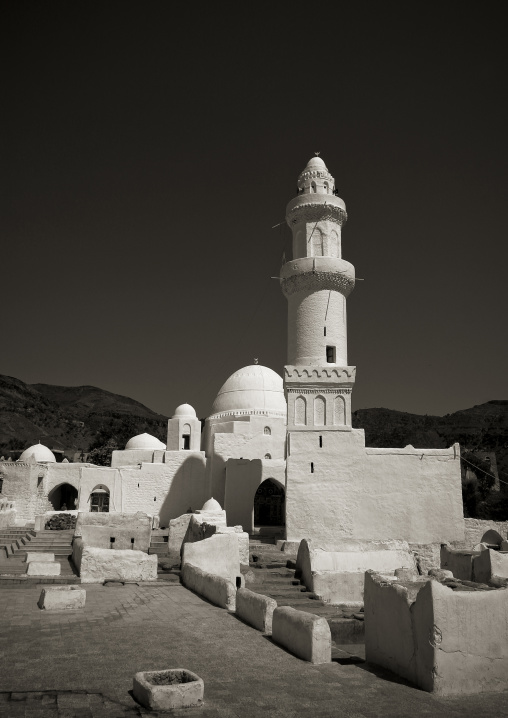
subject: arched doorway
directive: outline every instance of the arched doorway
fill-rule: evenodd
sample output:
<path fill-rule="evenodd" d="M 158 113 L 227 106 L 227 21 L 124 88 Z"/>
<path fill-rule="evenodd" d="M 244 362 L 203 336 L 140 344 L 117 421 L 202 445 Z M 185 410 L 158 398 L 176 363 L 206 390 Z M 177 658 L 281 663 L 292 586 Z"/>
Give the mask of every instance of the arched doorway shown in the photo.
<path fill-rule="evenodd" d="M 48 499 L 51 503 L 54 511 L 69 510 L 75 510 L 77 506 L 78 491 L 75 487 L 67 483 L 63 483 L 53 489 L 48 495 Z"/>
<path fill-rule="evenodd" d="M 108 489 L 101 485 L 94 488 L 90 496 L 90 512 L 109 512 L 109 508 L 110 494 Z"/>
<path fill-rule="evenodd" d="M 283 487 L 278 483 L 271 479 L 266 479 L 257 489 L 254 500 L 254 527 L 268 526 L 273 527 L 285 527 L 285 492 Z"/>

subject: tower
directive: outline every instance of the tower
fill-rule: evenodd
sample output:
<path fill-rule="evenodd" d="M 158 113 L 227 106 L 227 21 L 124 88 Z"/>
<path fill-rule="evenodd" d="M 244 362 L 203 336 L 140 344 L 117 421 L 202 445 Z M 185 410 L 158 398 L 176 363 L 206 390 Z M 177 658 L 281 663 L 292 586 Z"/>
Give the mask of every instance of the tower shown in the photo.
<path fill-rule="evenodd" d="M 347 365 L 347 335 L 346 298 L 355 286 L 354 266 L 342 259 L 341 230 L 347 218 L 345 204 L 335 193 L 334 180 L 321 157 L 313 157 L 298 178 L 298 195 L 287 204 L 286 221 L 293 233 L 293 259 L 282 266 L 280 277 L 281 288 L 288 301 L 288 358 L 284 373 L 284 383 L 288 409 L 288 432 L 307 430 L 326 431 L 332 430 L 351 431 L 351 394 L 356 368 Z"/>

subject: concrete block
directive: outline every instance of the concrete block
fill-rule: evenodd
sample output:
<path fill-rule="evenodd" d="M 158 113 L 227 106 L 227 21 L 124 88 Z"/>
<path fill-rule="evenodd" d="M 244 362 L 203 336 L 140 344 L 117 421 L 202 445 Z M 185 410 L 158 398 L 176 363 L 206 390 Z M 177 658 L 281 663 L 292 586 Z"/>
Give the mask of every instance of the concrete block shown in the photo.
<path fill-rule="evenodd" d="M 151 710 L 170 711 L 194 706 L 198 706 L 202 704 L 204 692 L 204 682 L 200 677 L 188 670 L 178 668 L 161 671 L 140 672 L 135 675 L 133 681 L 133 695 L 140 704 Z"/>
<path fill-rule="evenodd" d="M 51 610 L 72 610 L 84 608 L 86 599 L 86 591 L 78 586 L 69 586 L 54 586 L 43 588 L 39 598 L 38 605 L 40 609 Z"/>
<path fill-rule="evenodd" d="M 197 593 L 216 605 L 231 611 L 235 611 L 236 605 L 236 586 L 230 581 L 222 577 L 208 573 L 188 563 L 182 567 L 181 575 L 181 579 L 184 586 Z"/>
<path fill-rule="evenodd" d="M 157 581 L 157 554 L 149 555 L 141 551 L 131 550 L 114 550 L 90 547 L 80 541 L 75 543 L 77 548 L 81 543 L 80 559 L 78 563 L 82 583 L 101 583 L 107 580 L 134 581 Z M 76 555 L 79 553 L 76 548 Z"/>
<path fill-rule="evenodd" d="M 61 564 L 58 562 L 50 563 L 52 562 L 45 562 L 33 561 L 28 564 L 27 571 L 27 575 L 38 576 L 59 576 L 61 572 Z"/>
<path fill-rule="evenodd" d="M 331 661 L 331 634 L 328 622 L 324 618 L 289 607 L 278 607 L 273 611 L 272 628 L 272 639 L 295 655 L 302 659 L 316 664 L 327 663 Z"/>
<path fill-rule="evenodd" d="M 31 552 L 27 552 L 26 559 L 26 563 L 34 562 L 55 562 L 55 554 L 53 553 Z"/>
<path fill-rule="evenodd" d="M 274 609 L 278 607 L 275 600 L 266 596 L 259 594 L 244 588 L 239 588 L 236 594 L 236 613 L 245 622 L 259 630 L 267 634 L 271 634 L 272 630 L 272 618 Z"/>

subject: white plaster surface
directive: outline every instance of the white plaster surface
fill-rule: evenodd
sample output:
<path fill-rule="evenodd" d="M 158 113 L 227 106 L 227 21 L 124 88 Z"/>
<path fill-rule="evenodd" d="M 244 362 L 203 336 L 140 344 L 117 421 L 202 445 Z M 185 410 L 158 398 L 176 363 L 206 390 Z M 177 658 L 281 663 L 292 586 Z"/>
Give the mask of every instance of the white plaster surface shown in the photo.
<path fill-rule="evenodd" d="M 473 575 L 476 582 L 489 584 L 493 577 L 508 578 L 508 553 L 502 553 L 493 549 L 488 549 L 479 553 L 473 560 Z"/>
<path fill-rule="evenodd" d="M 130 514 L 124 513 L 102 513 L 79 512 L 74 533 L 75 537 L 81 537 L 87 546 L 109 549 L 111 548 L 111 538 L 115 538 L 113 545 L 114 550 L 131 549 L 147 552 L 150 545 L 152 524 L 152 517 L 142 512 L 138 512 Z M 134 543 L 130 540 L 134 538 Z"/>
<path fill-rule="evenodd" d="M 33 561 L 28 564 L 27 569 L 27 575 L 40 576 L 59 576 L 61 572 L 61 564 L 58 562 L 53 562 L 53 563 L 46 561 L 38 562 L 40 561 Z"/>
<path fill-rule="evenodd" d="M 199 541 L 184 543 L 182 553 L 182 569 L 188 563 L 207 573 L 225 578 L 236 586 L 236 579 L 240 574 L 240 566 L 238 540 L 234 534 L 216 534 Z"/>
<path fill-rule="evenodd" d="M 473 580 L 473 563 L 474 557 L 478 555 L 478 551 L 459 549 L 453 549 L 449 544 L 443 544 L 441 547 L 440 564 L 441 568 L 451 571 L 454 577 L 463 580 Z"/>
<path fill-rule="evenodd" d="M 203 570 L 187 562 L 188 563 L 182 564 L 181 579 L 183 584 L 188 588 L 194 591 L 216 605 L 231 611 L 235 611 L 236 605 L 236 595 L 237 591 L 235 583 L 224 577 Z"/>
<path fill-rule="evenodd" d="M 91 547 L 84 545 L 79 563 L 79 570 L 82 583 L 101 583 L 107 580 L 134 581 L 157 581 L 157 556 L 147 554 L 141 551 L 133 550 L 113 550 Z"/>
<path fill-rule="evenodd" d="M 292 653 L 302 659 L 316 664 L 327 663 L 331 661 L 331 634 L 328 622 L 324 618 L 289 607 L 278 607 L 273 610 L 272 627 L 272 639 L 277 643 L 283 646 Z"/>
<path fill-rule="evenodd" d="M 468 592 L 455 592 L 434 580 L 398 585 L 367 572 L 365 590 L 365 634 L 366 660 L 385 667 L 428 691 L 444 696 L 491 691 L 506 690 L 508 670 L 508 590 Z"/>
<path fill-rule="evenodd" d="M 269 635 L 272 633 L 272 623 L 273 611 L 277 608 L 277 604 L 275 600 L 265 595 L 259 594 L 244 588 L 239 588 L 236 594 L 236 613 L 242 620 L 259 630 Z"/>
<path fill-rule="evenodd" d="M 37 562 L 49 562 L 53 563 L 55 560 L 55 553 L 35 552 L 27 552 L 25 561 L 26 563 Z"/>
<path fill-rule="evenodd" d="M 49 586 L 42 589 L 38 603 L 39 608 L 47 610 L 74 610 L 84 608 L 86 600 L 86 591 L 78 586 Z"/>

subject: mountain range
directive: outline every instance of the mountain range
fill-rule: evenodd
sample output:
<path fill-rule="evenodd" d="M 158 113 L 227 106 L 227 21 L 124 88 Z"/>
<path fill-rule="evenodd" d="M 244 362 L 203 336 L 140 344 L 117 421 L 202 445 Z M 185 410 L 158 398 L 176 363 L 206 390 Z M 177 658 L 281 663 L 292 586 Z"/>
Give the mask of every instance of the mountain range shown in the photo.
<path fill-rule="evenodd" d="M 165 442 L 168 417 L 154 412 L 139 402 L 92 386 L 66 387 L 44 384 L 29 385 L 13 377 L 0 375 L 0 455 L 13 452 L 13 459 L 18 451 L 40 441 L 53 450 L 62 451 L 71 459 L 79 452 L 85 453 L 110 441 L 122 448 L 130 437 L 146 431 Z M 401 447 L 411 444 L 417 448 L 444 448 L 458 441 L 463 450 L 474 452 L 495 452 L 500 478 L 508 482 L 508 400 L 493 400 L 483 404 L 442 416 L 420 415 L 383 408 L 360 409 L 353 413 L 353 427 L 365 429 L 367 446 L 382 447 Z"/>

